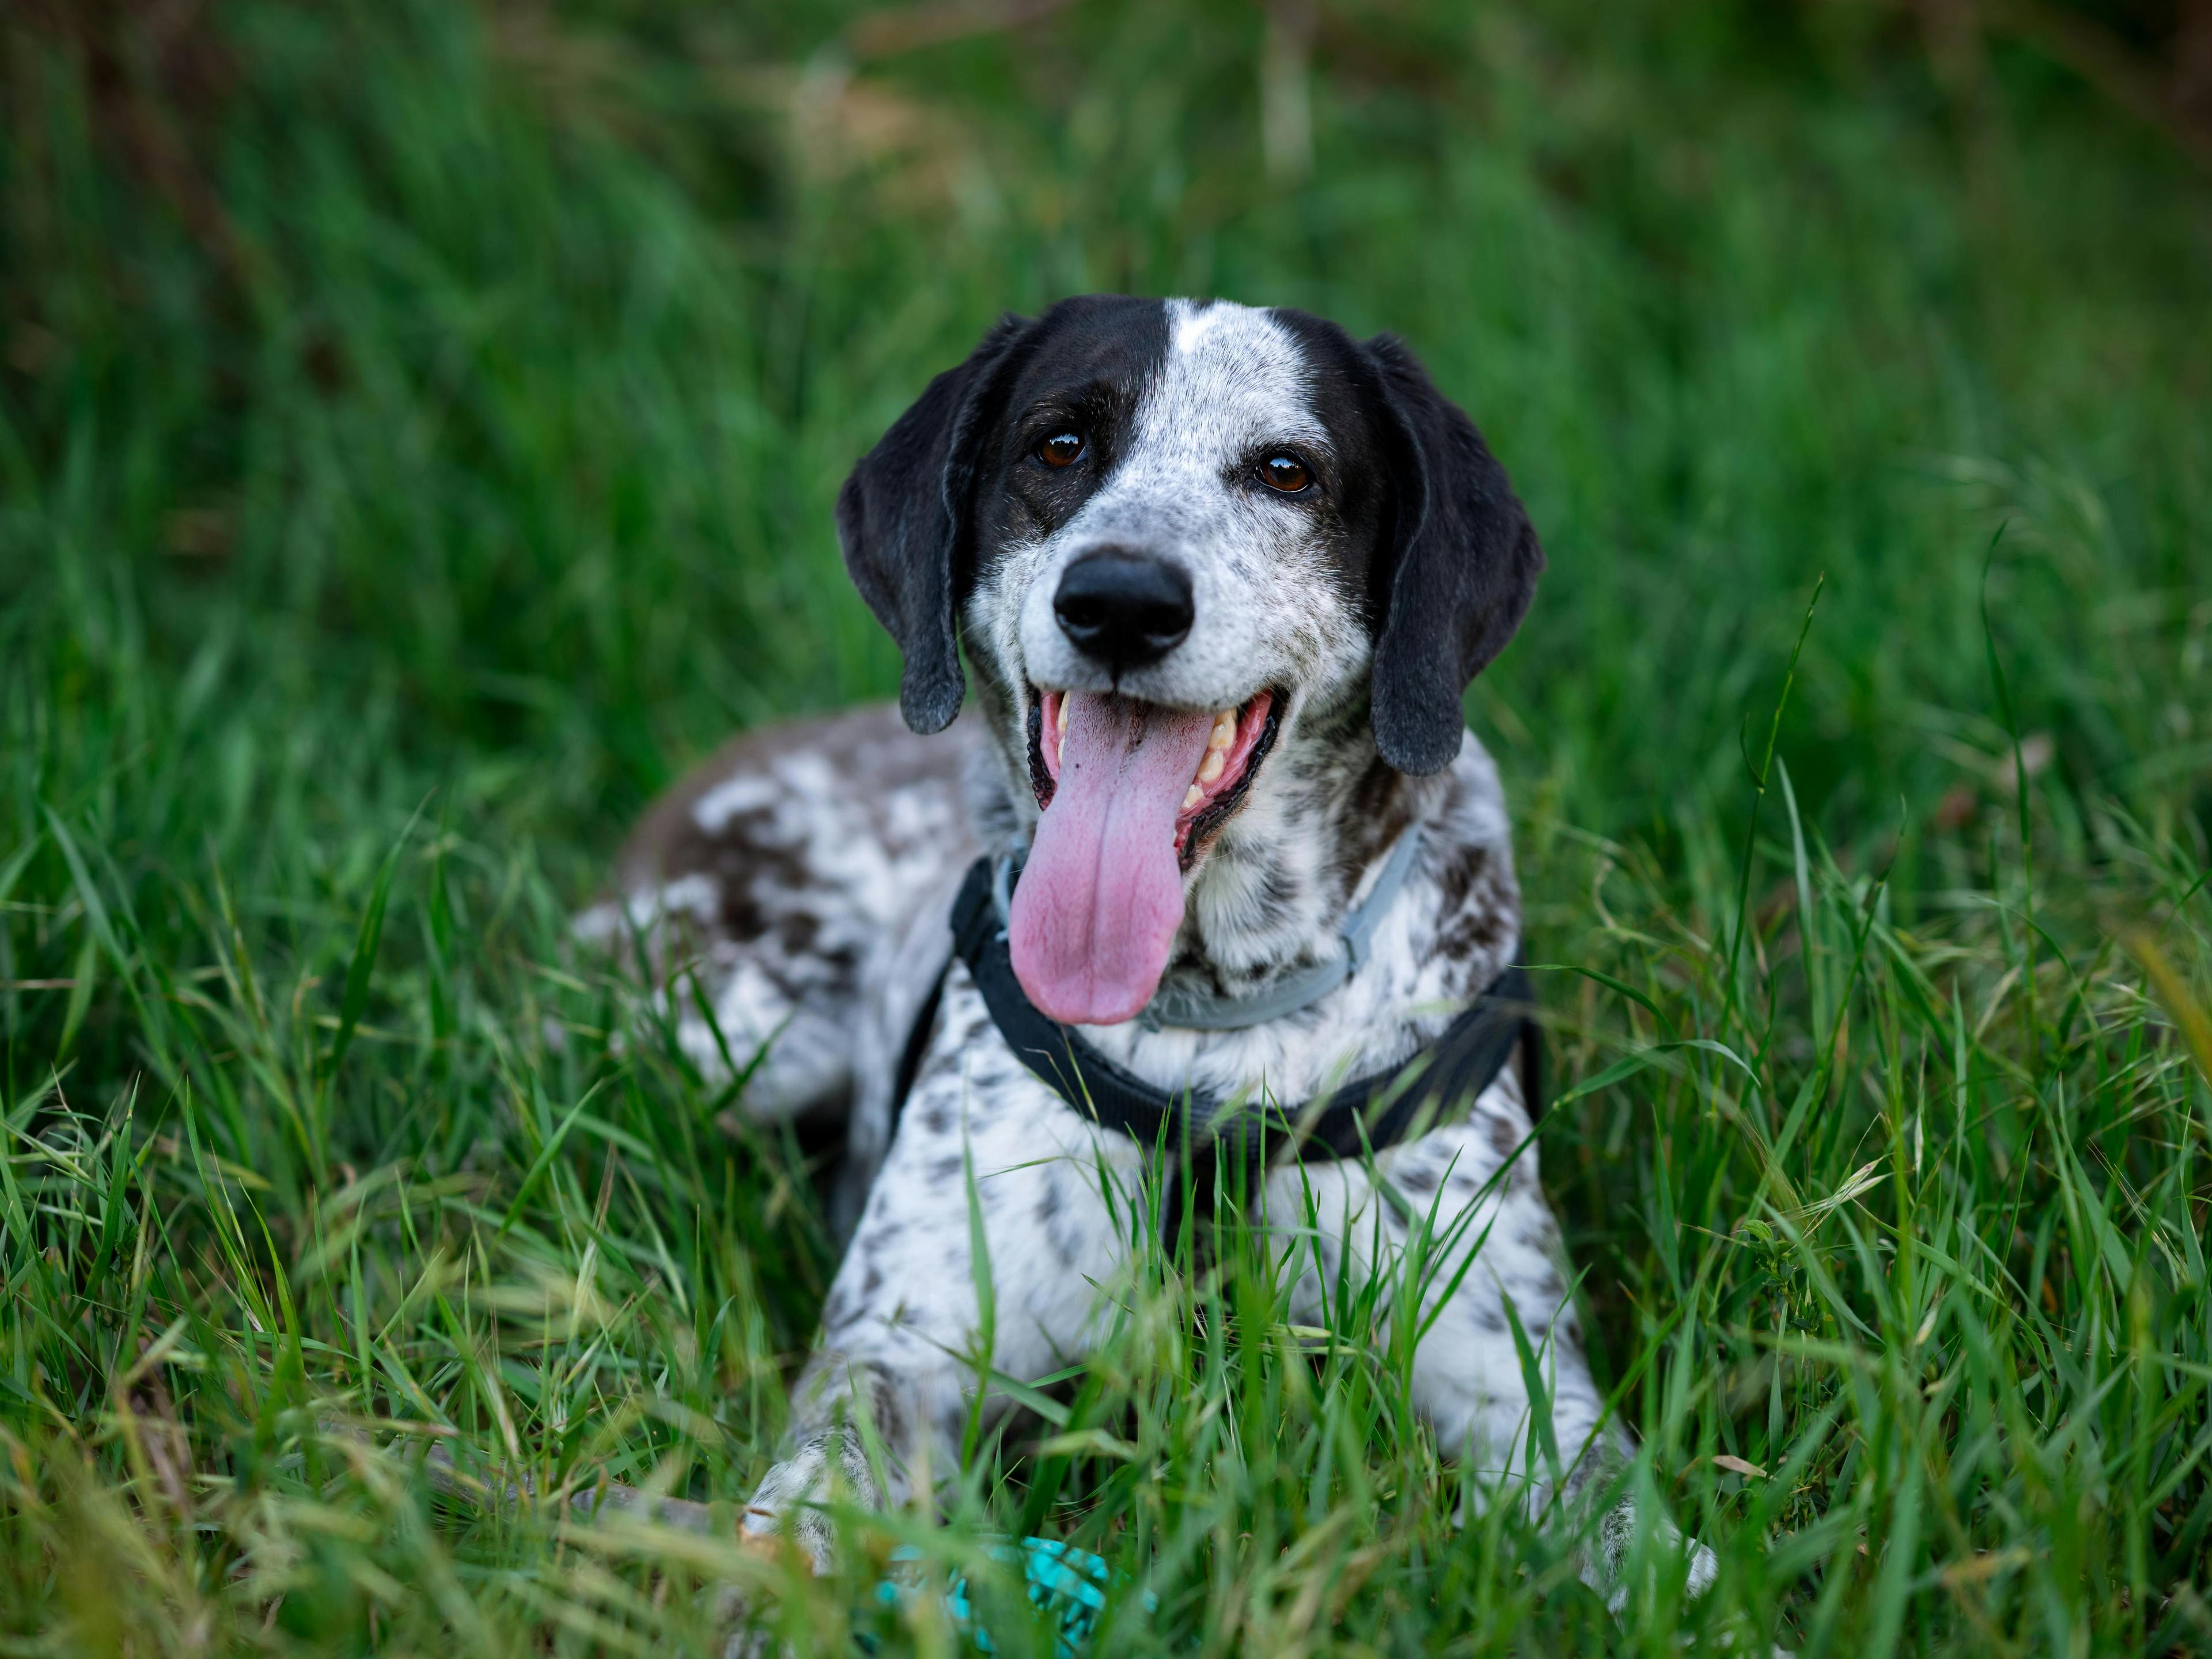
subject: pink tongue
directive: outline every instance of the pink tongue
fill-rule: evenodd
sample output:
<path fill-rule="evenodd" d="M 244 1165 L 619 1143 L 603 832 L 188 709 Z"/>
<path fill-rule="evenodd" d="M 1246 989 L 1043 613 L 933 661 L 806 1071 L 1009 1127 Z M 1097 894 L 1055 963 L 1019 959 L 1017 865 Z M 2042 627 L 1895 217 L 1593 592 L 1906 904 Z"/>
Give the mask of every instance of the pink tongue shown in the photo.
<path fill-rule="evenodd" d="M 1213 717 L 1206 712 L 1184 713 L 1101 694 L 1070 694 L 1056 791 L 1041 821 L 1012 902 L 1008 941 L 1016 975 L 1035 1006 L 1063 1024 L 1111 1024 L 1132 1018 L 1156 989 L 1183 912 L 1182 881 L 1175 843 L 1176 821 L 1206 748 Z"/>

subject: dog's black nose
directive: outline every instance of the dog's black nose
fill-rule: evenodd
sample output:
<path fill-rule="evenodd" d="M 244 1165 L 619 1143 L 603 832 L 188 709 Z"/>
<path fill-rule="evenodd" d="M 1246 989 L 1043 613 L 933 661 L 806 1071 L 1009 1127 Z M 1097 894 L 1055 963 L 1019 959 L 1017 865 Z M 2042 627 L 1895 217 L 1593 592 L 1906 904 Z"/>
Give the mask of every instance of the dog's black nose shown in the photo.
<path fill-rule="evenodd" d="M 1054 613 L 1064 633 L 1077 647 L 1117 674 L 1158 661 L 1187 637 L 1194 617 L 1191 584 L 1187 573 L 1156 556 L 1118 549 L 1090 552 L 1067 568 L 1054 594 Z"/>

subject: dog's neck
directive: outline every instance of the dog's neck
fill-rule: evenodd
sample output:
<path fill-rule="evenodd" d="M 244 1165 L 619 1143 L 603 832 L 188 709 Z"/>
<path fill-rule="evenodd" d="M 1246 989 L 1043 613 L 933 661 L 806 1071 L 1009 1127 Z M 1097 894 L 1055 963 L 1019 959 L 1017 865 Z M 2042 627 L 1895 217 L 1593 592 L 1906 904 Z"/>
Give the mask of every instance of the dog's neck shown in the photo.
<path fill-rule="evenodd" d="M 1380 920 L 1372 963 L 1310 1008 L 1240 1031 L 1145 1030 L 1139 1023 L 1085 1031 L 1110 1056 L 1172 1086 L 1194 1065 L 1219 1073 L 1209 1085 L 1226 1091 L 1253 1069 L 1267 1071 L 1279 1089 L 1297 1091 L 1310 1064 L 1314 1083 L 1353 1045 L 1374 1064 L 1395 1060 L 1426 1041 L 1510 961 L 1518 946 L 1519 905 L 1502 794 L 1491 760 L 1472 737 L 1455 765 L 1430 778 L 1406 777 L 1377 757 L 1362 707 L 1304 721 L 1269 759 L 1264 781 L 1197 866 L 1163 987 L 1203 997 L 1243 999 L 1261 995 L 1285 976 L 1341 953 L 1340 925 L 1409 826 L 1422 823 L 1424 843 L 1407 885 Z M 998 754 L 976 781 L 976 809 L 988 844 L 1020 844 L 1035 830 L 1036 809 L 1012 793 L 1006 757 Z"/>
<path fill-rule="evenodd" d="M 1409 827 L 1434 816 L 1447 787 L 1441 778 L 1411 778 L 1393 770 L 1376 754 L 1361 709 L 1335 729 L 1304 730 L 1272 757 L 1266 785 L 1225 828 L 1188 884 L 1185 915 L 1163 984 L 1203 995 L 1241 999 L 1265 993 L 1285 976 L 1341 954 L 1340 925 Z"/>

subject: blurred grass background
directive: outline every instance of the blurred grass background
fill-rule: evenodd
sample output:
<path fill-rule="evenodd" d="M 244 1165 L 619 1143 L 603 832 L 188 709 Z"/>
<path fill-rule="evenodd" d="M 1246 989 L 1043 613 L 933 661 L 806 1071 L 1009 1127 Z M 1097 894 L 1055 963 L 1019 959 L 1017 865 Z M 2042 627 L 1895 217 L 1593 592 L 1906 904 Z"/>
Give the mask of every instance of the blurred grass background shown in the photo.
<path fill-rule="evenodd" d="M 1528 627 L 1468 701 L 1510 782 L 1565 1100 L 1542 1136 L 1604 1376 L 1650 1449 L 1636 1474 L 1723 1553 L 1721 1586 L 1687 1610 L 1656 1587 L 1617 1626 L 1574 1581 L 1565 1541 L 1503 1516 L 1455 1527 L 1456 1485 L 1396 1407 L 1387 1339 L 1312 1358 L 1279 1328 L 1260 1267 L 1153 1286 L 1040 1446 L 1028 1429 L 978 1464 L 932 1551 L 1018 1522 L 1098 1547 L 1163 1600 L 1103 1639 L 1130 1651 L 1676 1651 L 1681 1630 L 1818 1653 L 2204 1651 L 2212 1348 L 2203 1253 L 2212 870 L 2212 13 L 2203 4 L 2008 3 L 945 0 L 913 7 L 18 0 L 0 25 L 0 1628 L 9 1652 L 714 1650 L 726 1548 L 455 1504 L 424 1476 L 424 1435 L 470 1463 L 739 1501 L 767 1459 L 831 1261 L 799 1146 L 714 1130 L 730 1090 L 652 1042 L 609 1051 L 621 990 L 562 942 L 630 814 L 733 726 L 889 692 L 896 665 L 840 571 L 828 504 L 851 459 L 999 313 L 1097 288 L 1291 303 L 1407 337 L 1507 461 L 1553 561 Z M 931 1620 L 783 1581 L 776 1628 L 802 1651 L 943 1642 Z"/>

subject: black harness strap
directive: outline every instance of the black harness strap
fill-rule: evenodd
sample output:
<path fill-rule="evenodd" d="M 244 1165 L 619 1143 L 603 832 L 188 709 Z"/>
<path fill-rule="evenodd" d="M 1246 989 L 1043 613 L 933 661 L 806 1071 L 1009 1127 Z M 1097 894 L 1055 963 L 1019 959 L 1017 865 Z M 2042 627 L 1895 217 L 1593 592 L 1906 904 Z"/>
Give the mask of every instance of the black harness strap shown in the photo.
<path fill-rule="evenodd" d="M 1351 1082 L 1299 1108 L 1256 1103 L 1226 1105 L 1195 1091 L 1166 1091 L 1139 1079 L 1034 1006 L 1018 983 L 993 896 L 993 866 L 987 857 L 971 867 L 951 914 L 955 946 L 1003 1037 L 1023 1063 L 1075 1109 L 1144 1145 L 1161 1148 L 1190 1171 L 1195 1190 L 1209 1196 L 1232 1170 L 1246 1193 L 1254 1192 L 1273 1152 L 1303 1163 L 1350 1158 L 1398 1143 L 1474 1101 L 1518 1050 L 1523 1091 L 1533 1119 L 1541 1115 L 1540 1054 L 1534 999 L 1525 970 L 1510 965 L 1433 1042 L 1396 1067 Z M 925 1000 L 903 1055 L 893 1103 L 893 1133 L 916 1073 L 941 993 L 942 977 Z M 1183 1181 L 1173 1169 L 1164 1184 L 1164 1237 L 1177 1230 Z"/>

